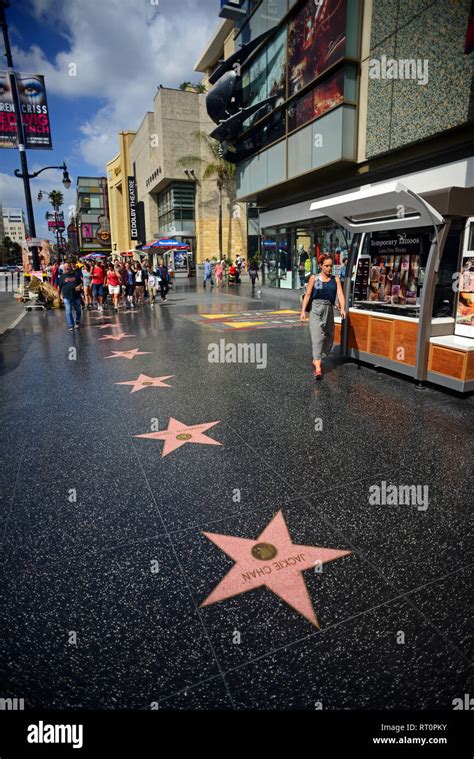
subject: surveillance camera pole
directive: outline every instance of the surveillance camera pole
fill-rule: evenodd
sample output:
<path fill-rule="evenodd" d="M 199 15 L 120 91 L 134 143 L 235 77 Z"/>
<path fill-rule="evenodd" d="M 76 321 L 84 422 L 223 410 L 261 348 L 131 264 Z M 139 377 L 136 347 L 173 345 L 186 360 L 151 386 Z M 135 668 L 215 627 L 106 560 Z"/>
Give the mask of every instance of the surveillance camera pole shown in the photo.
<path fill-rule="evenodd" d="M 13 69 L 13 62 L 8 32 L 5 9 L 8 5 L 8 0 L 0 0 L 0 24 L 2 28 L 5 50 L 5 56 L 7 61 L 9 77 L 16 117 L 18 137 L 18 148 L 20 157 L 21 169 L 20 175 L 23 179 L 26 206 L 29 230 L 29 233 L 32 238 L 36 238 L 36 231 L 30 185 L 29 180 L 25 140 L 20 104 L 15 73 Z M 32 248 L 34 270 L 39 270 L 39 263 L 38 248 L 34 245 Z"/>

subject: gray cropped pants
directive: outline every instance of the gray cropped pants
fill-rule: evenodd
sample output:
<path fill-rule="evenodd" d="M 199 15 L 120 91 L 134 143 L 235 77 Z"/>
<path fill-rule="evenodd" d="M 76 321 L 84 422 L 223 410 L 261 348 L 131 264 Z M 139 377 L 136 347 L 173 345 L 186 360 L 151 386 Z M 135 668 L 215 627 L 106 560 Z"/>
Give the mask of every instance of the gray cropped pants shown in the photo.
<path fill-rule="evenodd" d="M 331 352 L 334 336 L 334 306 L 330 301 L 319 299 L 313 300 L 309 318 L 309 325 L 312 342 L 313 360 L 321 360 L 323 353 L 327 355 Z"/>

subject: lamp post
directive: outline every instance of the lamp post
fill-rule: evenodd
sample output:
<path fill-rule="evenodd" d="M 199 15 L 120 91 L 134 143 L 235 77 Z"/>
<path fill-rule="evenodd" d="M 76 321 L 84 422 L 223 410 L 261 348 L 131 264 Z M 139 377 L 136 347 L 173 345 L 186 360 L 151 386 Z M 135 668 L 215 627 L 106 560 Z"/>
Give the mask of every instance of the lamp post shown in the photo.
<path fill-rule="evenodd" d="M 58 258 L 59 263 L 63 245 L 59 244 L 63 239 L 59 231 L 59 224 L 58 213 L 61 207 L 57 205 L 53 205 L 55 226 L 55 230 Z M 41 202 L 45 195 L 49 197 L 49 193 L 44 190 L 39 190 L 37 198 Z"/>

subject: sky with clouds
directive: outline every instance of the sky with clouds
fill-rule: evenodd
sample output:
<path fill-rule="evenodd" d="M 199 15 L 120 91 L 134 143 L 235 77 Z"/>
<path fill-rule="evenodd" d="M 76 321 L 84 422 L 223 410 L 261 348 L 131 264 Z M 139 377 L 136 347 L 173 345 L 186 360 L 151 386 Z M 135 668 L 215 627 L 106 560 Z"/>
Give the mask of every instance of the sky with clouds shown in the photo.
<path fill-rule="evenodd" d="M 146 111 L 151 110 L 158 84 L 174 88 L 184 81 L 199 81 L 202 75 L 194 72 L 193 67 L 209 38 L 219 24 L 219 0 L 10 0 L 7 16 L 15 70 L 19 72 L 44 74 L 51 122 L 53 150 L 28 150 L 29 173 L 47 165 L 59 165 L 66 161 L 73 184 L 68 192 L 61 185 L 62 171 L 47 171 L 31 182 L 37 232 L 38 236 L 48 236 L 44 216 L 50 205 L 44 200 L 40 204 L 36 199 L 39 190 L 61 189 L 65 198 L 65 209 L 75 204 L 75 183 L 78 175 L 105 176 L 105 165 L 118 151 L 118 130 L 137 129 Z M 22 181 L 14 177 L 13 172 L 20 165 L 17 149 L 0 149 L 0 203 L 5 207 L 25 207 Z M 7 69 L 3 56 L 1 68 Z"/>

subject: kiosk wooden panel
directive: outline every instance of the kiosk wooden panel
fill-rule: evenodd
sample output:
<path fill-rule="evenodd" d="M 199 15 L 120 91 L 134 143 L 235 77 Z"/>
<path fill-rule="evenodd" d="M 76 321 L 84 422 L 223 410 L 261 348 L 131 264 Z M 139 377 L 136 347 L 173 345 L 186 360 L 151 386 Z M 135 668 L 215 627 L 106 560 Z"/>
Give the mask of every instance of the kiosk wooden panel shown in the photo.
<path fill-rule="evenodd" d="M 393 320 L 372 316 L 370 319 L 370 337 L 368 351 L 370 353 L 382 356 L 389 358 L 391 354 L 392 330 L 393 328 Z"/>
<path fill-rule="evenodd" d="M 366 315 L 360 315 L 352 312 L 350 313 L 349 336 L 349 347 L 366 352 L 368 349 L 368 342 L 369 320 Z"/>
<path fill-rule="evenodd" d="M 391 359 L 414 367 L 416 363 L 416 351 L 418 326 L 416 323 L 406 322 L 399 320 L 394 320 L 394 327 Z M 404 349 L 404 358 L 400 358 L 400 348 Z"/>

